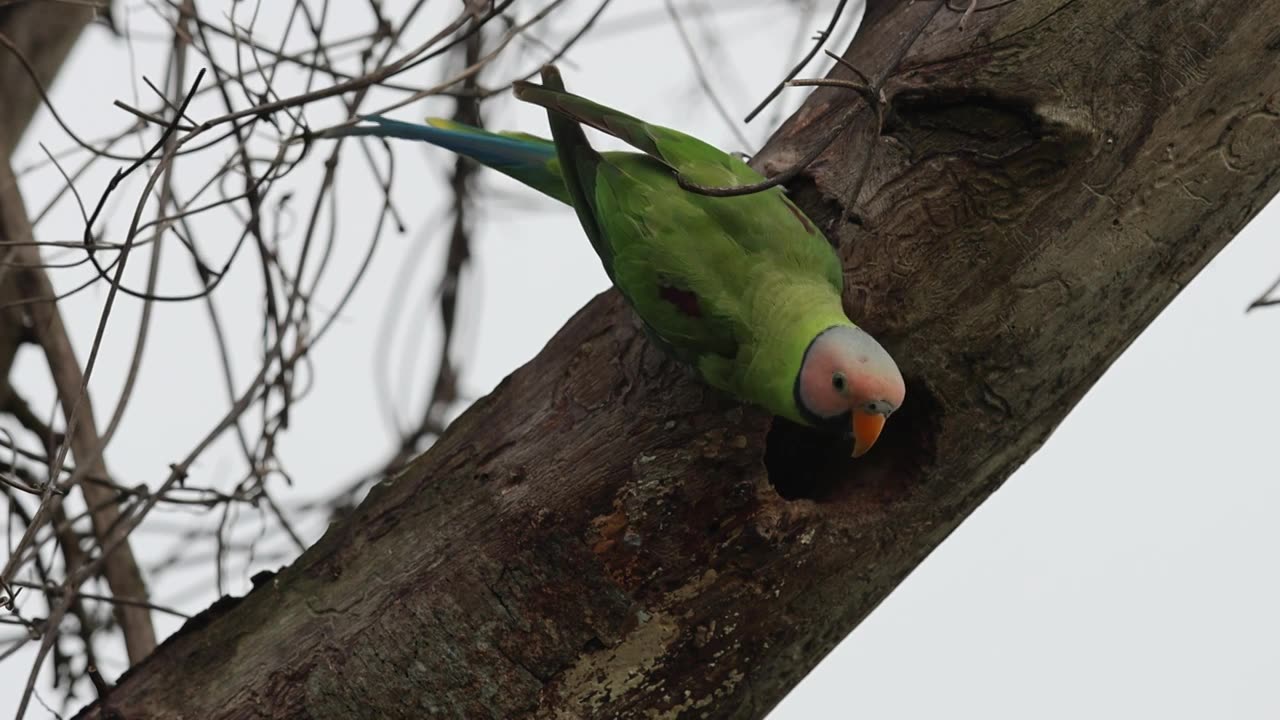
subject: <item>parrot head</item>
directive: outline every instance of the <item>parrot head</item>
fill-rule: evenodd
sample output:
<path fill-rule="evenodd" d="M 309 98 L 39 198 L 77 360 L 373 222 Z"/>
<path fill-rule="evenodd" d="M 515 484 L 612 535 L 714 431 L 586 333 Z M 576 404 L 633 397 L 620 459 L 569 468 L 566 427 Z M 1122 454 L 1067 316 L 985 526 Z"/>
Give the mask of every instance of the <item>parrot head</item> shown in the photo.
<path fill-rule="evenodd" d="M 824 426 L 850 417 L 854 441 L 853 456 L 859 457 L 867 452 L 877 440 L 888 416 L 902 404 L 905 396 L 905 385 L 901 374 L 890 354 L 870 335 L 854 325 L 831 327 L 818 334 L 806 349 L 795 385 L 795 396 L 802 412 Z"/>

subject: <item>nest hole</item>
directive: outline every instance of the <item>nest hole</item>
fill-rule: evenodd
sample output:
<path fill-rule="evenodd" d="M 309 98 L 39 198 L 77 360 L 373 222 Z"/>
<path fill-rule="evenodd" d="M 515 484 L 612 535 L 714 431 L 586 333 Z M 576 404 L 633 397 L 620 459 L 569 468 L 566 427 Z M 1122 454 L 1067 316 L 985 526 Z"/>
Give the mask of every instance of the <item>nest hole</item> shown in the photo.
<path fill-rule="evenodd" d="M 906 404 L 889 421 L 877 444 L 862 459 L 851 458 L 852 440 L 848 434 L 814 429 L 779 417 L 775 418 L 767 436 L 764 461 L 770 482 L 779 496 L 788 501 L 805 500 L 820 502 L 851 501 L 859 498 L 875 502 L 889 502 L 906 494 L 917 483 L 923 470 L 935 458 L 935 443 L 940 417 L 940 409 L 933 395 L 921 387 L 909 387 Z"/>
<path fill-rule="evenodd" d="M 784 418 L 776 417 L 767 435 L 764 461 L 770 482 L 781 497 L 787 500 L 821 500 L 829 496 L 837 483 L 850 477 L 857 463 L 850 457 L 851 439 L 840 434 L 818 430 L 800 425 Z"/>

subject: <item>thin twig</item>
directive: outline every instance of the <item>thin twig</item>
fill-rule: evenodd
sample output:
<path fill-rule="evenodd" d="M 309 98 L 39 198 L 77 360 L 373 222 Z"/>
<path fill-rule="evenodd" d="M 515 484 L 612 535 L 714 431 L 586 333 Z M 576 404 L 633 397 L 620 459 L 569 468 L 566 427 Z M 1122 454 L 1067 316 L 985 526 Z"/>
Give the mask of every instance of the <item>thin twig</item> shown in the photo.
<path fill-rule="evenodd" d="M 839 0 L 826 28 L 818 34 L 815 44 L 810 50 L 788 73 L 753 110 L 745 116 L 744 122 L 749 123 L 773 101 L 789 83 L 801 72 L 823 47 L 833 32 L 845 8 L 847 0 Z"/>
<path fill-rule="evenodd" d="M 666 8 L 692 66 L 697 80 L 707 98 L 723 121 L 734 135 L 741 148 L 747 148 L 751 146 L 750 142 L 727 110 L 711 82 L 699 58 L 698 52 L 687 32 L 675 6 L 673 0 L 664 0 Z M 841 0 L 842 5 L 845 0 Z"/>
<path fill-rule="evenodd" d="M 862 109 L 861 105 L 848 108 L 834 123 L 824 139 L 811 150 L 799 163 L 761 182 L 739 186 L 717 187 L 698 184 L 677 173 L 676 178 L 681 188 L 698 194 L 715 197 L 732 197 L 758 193 L 789 182 L 803 172 L 839 137 L 847 130 Z M 939 11 L 945 4 L 945 0 L 935 0 L 933 7 L 922 13 L 920 22 L 907 33 L 893 55 L 873 81 L 866 92 L 856 86 L 846 86 L 857 91 L 860 97 L 871 97 L 878 101 L 871 105 L 876 108 L 879 104 L 879 96 L 887 79 L 895 72 L 915 42 Z M 859 179 L 853 184 L 859 190 L 865 178 L 865 169 L 870 163 L 861 163 Z M 881 112 L 877 109 L 877 118 L 881 117 Z"/>

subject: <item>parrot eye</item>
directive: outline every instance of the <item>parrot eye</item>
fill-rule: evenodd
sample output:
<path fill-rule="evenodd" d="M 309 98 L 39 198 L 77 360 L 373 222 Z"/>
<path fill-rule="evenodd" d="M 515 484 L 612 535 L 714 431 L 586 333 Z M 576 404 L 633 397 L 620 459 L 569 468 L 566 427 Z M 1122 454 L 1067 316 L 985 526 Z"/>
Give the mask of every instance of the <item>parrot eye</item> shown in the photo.
<path fill-rule="evenodd" d="M 846 391 L 847 383 L 845 375 L 841 372 L 835 372 L 832 377 L 832 387 L 838 392 L 842 394 Z"/>

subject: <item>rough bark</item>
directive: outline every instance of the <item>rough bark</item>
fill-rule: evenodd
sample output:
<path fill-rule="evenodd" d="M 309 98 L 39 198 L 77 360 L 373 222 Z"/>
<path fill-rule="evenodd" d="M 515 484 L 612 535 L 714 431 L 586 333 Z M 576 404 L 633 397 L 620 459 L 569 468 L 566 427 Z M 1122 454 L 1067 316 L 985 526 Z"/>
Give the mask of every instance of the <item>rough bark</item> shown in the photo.
<path fill-rule="evenodd" d="M 787 427 L 705 389 L 648 345 L 615 292 L 604 293 L 571 319 L 540 355 L 464 414 L 436 446 L 370 497 L 288 569 L 259 577 L 248 597 L 219 601 L 122 678 L 107 702 L 128 718 L 369 717 L 750 717 L 763 715 L 1031 454 L 1116 356 L 1280 187 L 1280 0 L 1118 3 L 1111 0 L 1018 0 L 977 11 L 959 31 L 960 11 L 942 10 L 887 88 L 888 124 L 857 202 L 847 198 L 867 151 L 866 130 L 848 132 L 793 188 L 802 205 L 842 241 L 850 313 L 887 341 L 909 379 L 908 404 L 891 422 L 881 445 L 861 462 L 848 460 L 846 444 Z M 866 21 L 846 56 L 870 76 L 930 2 L 870 1 Z M 819 139 L 853 94 L 822 90 L 780 130 L 758 162 L 775 171 Z M 81 717 L 103 717 L 98 704 Z"/>
<path fill-rule="evenodd" d="M 69 414 L 80 393 L 83 375 L 56 304 L 29 301 L 54 296 L 53 288 L 41 264 L 25 206 L 10 165 L 10 155 L 42 101 L 39 87 L 31 78 L 32 71 L 42 86 L 48 89 L 81 32 L 97 14 L 88 6 L 45 2 L 22 2 L 0 7 L 0 34 L 12 47 L 0 47 L 0 401 L 19 388 L 10 386 L 10 371 L 19 345 L 30 340 L 43 348 L 64 414 Z M 148 590 L 127 542 L 106 561 L 102 572 L 115 596 L 145 601 Z M 109 478 L 101 453 L 90 399 L 86 398 L 80 404 L 80 419 L 70 439 L 73 458 L 88 465 L 88 477 Z M 155 647 L 156 639 L 148 608 L 121 604 L 112 608 L 124 634 L 129 658 L 136 663 Z M 95 534 L 104 538 L 120 517 L 114 490 L 87 482 L 81 486 L 87 505 L 97 509 L 91 516 Z"/>

